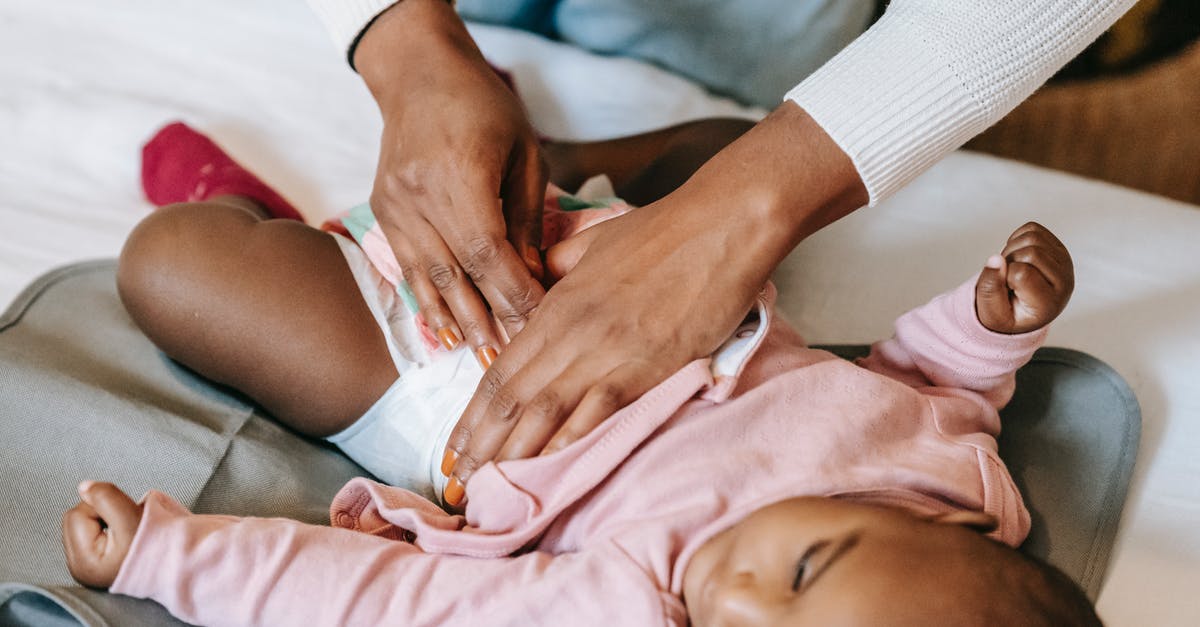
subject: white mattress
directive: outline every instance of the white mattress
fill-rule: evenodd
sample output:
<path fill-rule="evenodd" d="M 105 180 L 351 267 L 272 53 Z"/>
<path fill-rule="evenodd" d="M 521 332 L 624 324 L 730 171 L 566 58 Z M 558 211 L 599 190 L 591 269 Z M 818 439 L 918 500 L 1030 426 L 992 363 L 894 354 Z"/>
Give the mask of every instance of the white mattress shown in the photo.
<path fill-rule="evenodd" d="M 138 146 L 162 123 L 181 117 L 207 131 L 294 200 L 314 222 L 367 197 L 371 186 L 380 125 L 371 100 L 300 0 L 83 1 L 4 0 L 0 5 L 0 302 L 7 302 L 33 277 L 63 262 L 116 255 L 127 232 L 149 208 L 137 188 Z M 966 277 L 1019 224 L 1034 218 L 1053 228 L 1072 249 L 1079 273 L 1074 301 L 1052 331 L 1049 343 L 1085 350 L 1110 363 L 1128 379 L 1142 403 L 1145 425 L 1137 472 L 1100 611 L 1111 625 L 1196 625 L 1200 618 L 1200 462 L 1195 454 L 1200 435 L 1200 209 L 1183 204 L 983 156 L 956 153 L 881 207 L 863 210 L 805 242 L 778 273 L 784 310 L 812 342 L 864 342 L 888 333 L 893 316 Z M 596 57 L 519 33 L 480 27 L 473 29 L 486 53 L 498 64 L 512 68 L 539 128 L 554 137 L 594 138 L 634 132 L 700 116 L 759 114 L 710 97 L 684 80 L 632 61 Z"/>

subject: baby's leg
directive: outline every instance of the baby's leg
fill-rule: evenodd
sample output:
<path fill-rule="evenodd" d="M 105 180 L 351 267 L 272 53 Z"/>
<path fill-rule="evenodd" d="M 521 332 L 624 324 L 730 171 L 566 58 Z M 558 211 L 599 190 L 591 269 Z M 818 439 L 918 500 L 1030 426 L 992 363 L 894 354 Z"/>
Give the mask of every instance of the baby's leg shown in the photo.
<path fill-rule="evenodd" d="M 224 196 L 204 202 L 175 204 L 156 210 L 132 232 L 122 252 L 117 276 L 120 297 L 136 323 L 166 354 L 204 376 L 245 393 L 286 424 L 311 436 L 328 436 L 349 426 L 379 398 L 398 377 L 382 333 L 366 304 L 334 237 L 292 220 L 263 220 L 259 206 L 244 197 Z"/>
<path fill-rule="evenodd" d="M 604 173 L 612 180 L 618 195 L 634 205 L 646 205 L 677 189 L 706 161 L 753 126 L 752 121 L 732 118 L 715 118 L 690 122 L 655 131 L 627 137 L 593 142 L 549 142 L 544 147 L 552 181 L 567 191 L 573 191 L 589 177 Z"/>

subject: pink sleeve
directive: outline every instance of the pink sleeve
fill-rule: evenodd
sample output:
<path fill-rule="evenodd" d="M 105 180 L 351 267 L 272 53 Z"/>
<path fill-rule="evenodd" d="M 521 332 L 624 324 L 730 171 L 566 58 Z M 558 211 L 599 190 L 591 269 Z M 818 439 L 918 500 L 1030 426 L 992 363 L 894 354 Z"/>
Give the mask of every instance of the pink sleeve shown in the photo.
<path fill-rule="evenodd" d="M 531 625 L 572 623 L 662 625 L 671 624 L 669 602 L 651 581 L 616 550 L 556 555 L 540 552 L 495 559 L 427 554 L 410 544 L 343 529 L 304 524 L 286 519 L 243 518 L 192 514 L 165 494 L 153 492 L 146 495 L 143 520 L 111 592 L 156 600 L 182 621 L 206 625 L 396 625 L 496 624 Z M 616 597 L 621 603 L 604 603 Z"/>
<path fill-rule="evenodd" d="M 1010 400 L 1015 384 L 1015 371 L 1027 362 L 1042 343 L 1047 332 L 1046 328 L 1023 334 L 1009 335 L 993 332 L 980 323 L 975 312 L 975 286 L 977 277 L 973 277 L 953 291 L 940 295 L 927 304 L 906 313 L 897 320 L 893 338 L 873 344 L 869 357 L 859 360 L 859 365 L 915 387 L 933 386 L 971 390 L 981 395 L 993 406 L 999 408 Z"/>

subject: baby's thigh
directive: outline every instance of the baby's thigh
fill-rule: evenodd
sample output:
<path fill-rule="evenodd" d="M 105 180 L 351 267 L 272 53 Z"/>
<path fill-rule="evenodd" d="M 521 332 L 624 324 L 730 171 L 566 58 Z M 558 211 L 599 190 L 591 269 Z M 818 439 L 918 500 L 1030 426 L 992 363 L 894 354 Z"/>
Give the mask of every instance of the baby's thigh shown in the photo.
<path fill-rule="evenodd" d="M 308 435 L 324 436 L 339 431 L 362 415 L 397 377 L 384 338 L 361 295 L 338 244 L 331 236 L 294 221 L 278 220 L 263 221 L 245 210 L 215 203 L 187 203 L 158 209 L 132 232 L 121 255 L 117 283 L 123 303 L 138 326 L 166 354 L 206 377 L 244 392 L 286 424 Z"/>

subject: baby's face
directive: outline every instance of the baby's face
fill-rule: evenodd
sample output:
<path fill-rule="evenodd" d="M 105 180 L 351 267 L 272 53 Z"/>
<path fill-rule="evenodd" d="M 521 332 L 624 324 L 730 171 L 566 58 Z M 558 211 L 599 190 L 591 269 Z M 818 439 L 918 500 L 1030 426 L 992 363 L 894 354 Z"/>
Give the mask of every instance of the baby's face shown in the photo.
<path fill-rule="evenodd" d="M 704 626 L 761 625 L 871 625 L 936 625 L 938 613 L 956 604 L 986 601 L 986 586 L 960 584 L 979 581 L 978 561 L 991 554 L 977 543 L 991 543 L 978 532 L 958 524 L 923 520 L 900 510 L 863 505 L 831 498 L 803 497 L 777 503 L 754 512 L 740 523 L 710 539 L 696 552 L 684 575 L 684 598 L 692 624 Z M 967 514 L 964 522 L 985 526 L 991 517 Z"/>

